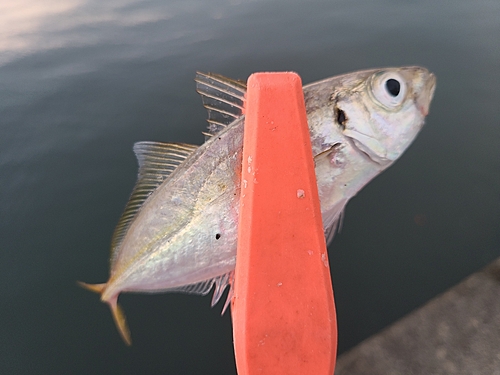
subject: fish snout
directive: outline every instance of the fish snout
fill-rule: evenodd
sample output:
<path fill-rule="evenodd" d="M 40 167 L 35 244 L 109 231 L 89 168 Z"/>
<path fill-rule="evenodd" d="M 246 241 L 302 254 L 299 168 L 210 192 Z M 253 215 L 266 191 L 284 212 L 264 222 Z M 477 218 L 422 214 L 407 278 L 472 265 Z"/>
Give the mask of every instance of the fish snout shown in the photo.
<path fill-rule="evenodd" d="M 423 117 L 428 116 L 430 104 L 432 100 L 435 91 L 436 83 L 436 79 L 435 75 L 427 71 L 423 78 L 423 83 L 416 92 L 415 99 L 416 105 Z"/>

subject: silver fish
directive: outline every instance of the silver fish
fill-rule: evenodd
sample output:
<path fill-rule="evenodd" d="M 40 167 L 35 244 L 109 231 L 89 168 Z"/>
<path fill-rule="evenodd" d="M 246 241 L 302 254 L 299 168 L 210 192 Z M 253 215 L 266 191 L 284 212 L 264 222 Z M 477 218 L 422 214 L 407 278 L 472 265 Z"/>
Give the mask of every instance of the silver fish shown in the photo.
<path fill-rule="evenodd" d="M 150 292 L 179 291 L 205 295 L 215 286 L 212 305 L 218 302 L 224 290 L 231 280 L 236 257 L 244 119 L 242 113 L 246 88 L 243 83 L 217 75 L 198 73 L 196 78 L 198 90 L 209 113 L 209 130 L 206 142 L 199 147 L 180 143 L 138 142 L 133 146 L 139 165 L 138 181 L 113 236 L 111 251 L 110 277 L 106 284 L 93 284 L 79 283 L 84 287 L 101 294 L 101 301 L 108 303 L 121 336 L 127 344 L 132 343 L 124 315 L 116 301 L 120 292 Z M 346 204 L 360 189 L 399 158 L 414 139 L 422 127 L 435 90 L 435 77 L 423 67 L 403 67 L 361 71 L 333 77 L 303 87 L 325 234 L 329 243 L 332 239 Z"/>

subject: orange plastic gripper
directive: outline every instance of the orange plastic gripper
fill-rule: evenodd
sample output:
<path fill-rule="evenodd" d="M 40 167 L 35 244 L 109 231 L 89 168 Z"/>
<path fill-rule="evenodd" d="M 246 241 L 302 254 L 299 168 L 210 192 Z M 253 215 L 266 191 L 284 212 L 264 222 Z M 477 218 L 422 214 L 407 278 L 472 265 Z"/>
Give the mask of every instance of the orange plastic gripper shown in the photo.
<path fill-rule="evenodd" d="M 239 231 L 232 314 L 235 353 L 238 375 L 266 374 L 279 375 L 301 374 L 332 375 L 334 371 L 337 345 L 337 330 L 335 308 L 315 174 L 301 81 L 296 73 L 255 73 L 248 79 L 247 90 Z"/>

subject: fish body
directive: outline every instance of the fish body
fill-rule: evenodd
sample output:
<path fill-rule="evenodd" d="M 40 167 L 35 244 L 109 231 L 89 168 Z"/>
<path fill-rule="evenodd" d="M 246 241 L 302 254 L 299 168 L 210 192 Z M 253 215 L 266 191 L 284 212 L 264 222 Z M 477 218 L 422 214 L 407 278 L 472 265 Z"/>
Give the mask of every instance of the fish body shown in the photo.
<path fill-rule="evenodd" d="M 101 300 L 110 304 L 116 324 L 125 342 L 130 344 L 130 336 L 123 314 L 116 303 L 120 292 L 145 292 L 182 291 L 190 293 L 206 294 L 215 286 L 213 305 L 217 302 L 231 279 L 236 257 L 244 123 L 246 118 L 240 113 L 243 106 L 245 87 L 241 83 L 215 75 L 198 74 L 198 88 L 209 111 L 210 132 L 207 141 L 199 147 L 185 144 L 171 144 L 155 142 L 140 142 L 133 147 L 139 162 L 139 177 L 131 198 L 114 234 L 108 283 L 92 285 L 80 283 L 85 287 L 101 294 Z M 435 77 L 425 69 L 417 67 L 406 67 L 369 70 L 342 75 L 304 86 L 304 95 L 326 240 L 331 240 L 346 204 L 364 185 L 394 162 L 406 149 L 421 129 L 435 89 Z"/>

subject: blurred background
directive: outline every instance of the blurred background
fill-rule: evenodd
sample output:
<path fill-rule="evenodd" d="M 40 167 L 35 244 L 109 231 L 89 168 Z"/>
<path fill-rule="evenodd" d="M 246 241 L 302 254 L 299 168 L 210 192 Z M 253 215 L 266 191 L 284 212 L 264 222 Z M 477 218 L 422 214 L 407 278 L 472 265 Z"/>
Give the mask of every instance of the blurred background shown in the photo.
<path fill-rule="evenodd" d="M 76 287 L 76 280 L 101 283 L 107 280 L 110 237 L 135 182 L 137 168 L 131 145 L 138 140 L 153 140 L 202 144 L 206 113 L 194 88 L 195 70 L 214 72 L 242 80 L 255 71 L 297 71 L 305 83 L 356 70 L 384 66 L 423 65 L 437 75 L 437 89 L 426 126 L 400 161 L 369 184 L 347 207 L 343 229 L 329 249 L 338 315 L 340 354 L 411 311 L 500 255 L 500 2 L 496 0 L 343 1 L 133 0 L 47 0 L 3 0 L 0 5 L 0 374 L 70 373 L 75 374 L 235 374 L 230 314 L 220 317 L 221 304 L 210 309 L 210 296 L 123 294 L 120 299 L 130 324 L 134 345 L 128 349 L 118 336 L 108 308 L 95 295 Z"/>

